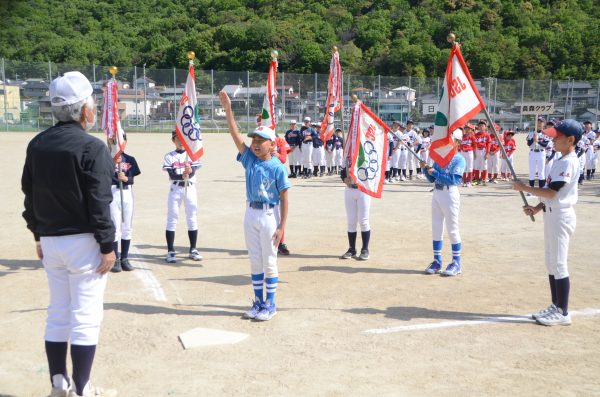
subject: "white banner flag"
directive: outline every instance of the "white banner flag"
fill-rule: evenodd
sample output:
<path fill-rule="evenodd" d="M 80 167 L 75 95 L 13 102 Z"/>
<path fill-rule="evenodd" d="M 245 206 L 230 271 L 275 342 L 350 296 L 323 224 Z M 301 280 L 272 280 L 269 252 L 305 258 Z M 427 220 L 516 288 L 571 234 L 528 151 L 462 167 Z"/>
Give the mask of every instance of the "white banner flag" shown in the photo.
<path fill-rule="evenodd" d="M 176 122 L 176 132 L 185 150 L 192 161 L 198 160 L 203 154 L 203 141 L 201 133 L 199 119 L 200 119 L 196 95 L 194 69 L 191 61 L 184 91 L 181 99 Z"/>

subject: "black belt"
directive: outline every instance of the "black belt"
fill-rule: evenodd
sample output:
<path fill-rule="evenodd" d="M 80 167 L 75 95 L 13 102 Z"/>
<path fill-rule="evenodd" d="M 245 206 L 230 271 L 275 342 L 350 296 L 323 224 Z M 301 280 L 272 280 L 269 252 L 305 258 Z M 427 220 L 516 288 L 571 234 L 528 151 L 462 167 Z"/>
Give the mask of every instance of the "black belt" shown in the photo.
<path fill-rule="evenodd" d="M 447 189 L 448 191 L 450 187 L 449 185 L 445 185 L 435 184 L 434 186 L 436 190 L 442 190 Z"/>
<path fill-rule="evenodd" d="M 538 149 L 532 149 L 529 151 L 536 152 L 541 152 L 544 150 Z"/>
<path fill-rule="evenodd" d="M 268 207 L 270 209 L 274 208 L 275 205 L 274 204 L 258 202 L 249 202 L 249 207 L 255 209 L 263 209 L 266 207 Z"/>
<path fill-rule="evenodd" d="M 187 182 L 187 184 L 183 181 L 173 181 L 172 185 L 176 185 L 180 187 L 190 186 L 193 185 L 193 182 Z"/>
<path fill-rule="evenodd" d="M 129 185 L 123 184 L 122 187 L 123 190 L 127 190 L 129 189 Z M 118 185 L 113 184 L 112 186 L 115 186 L 117 188 L 120 186 Z"/>
<path fill-rule="evenodd" d="M 353 189 L 358 189 L 358 185 L 354 184 L 348 186 Z"/>

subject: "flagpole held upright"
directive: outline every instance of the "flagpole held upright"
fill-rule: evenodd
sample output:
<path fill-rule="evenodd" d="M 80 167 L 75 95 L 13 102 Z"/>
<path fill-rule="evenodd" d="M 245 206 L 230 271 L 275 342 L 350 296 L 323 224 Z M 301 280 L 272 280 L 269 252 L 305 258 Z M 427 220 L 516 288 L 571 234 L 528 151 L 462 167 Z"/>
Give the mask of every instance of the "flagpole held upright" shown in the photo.
<path fill-rule="evenodd" d="M 189 61 L 189 67 L 193 67 L 194 63 L 193 61 L 195 58 L 195 52 L 193 51 L 188 51 L 186 55 Z M 184 181 L 184 198 L 187 199 L 187 189 L 189 176 L 185 174 Z M 188 161 L 189 163 L 189 154 L 187 150 L 186 151 L 186 165 Z"/>
<path fill-rule="evenodd" d="M 119 166 L 117 174 L 118 183 L 120 192 L 121 209 L 125 208 L 124 207 L 124 203 L 123 182 L 118 178 L 118 174 L 121 172 L 122 168 L 122 157 L 121 155 L 121 159 L 119 162 Z M 115 66 L 111 66 L 108 70 L 112 77 L 113 82 L 116 84 L 116 79 L 115 77 L 119 69 Z M 124 213 L 125 212 L 121 210 L 122 220 L 122 222 L 125 222 Z M 109 151 L 111 151 L 110 145 L 111 145 L 109 140 Z M 119 145 L 119 143 L 116 144 Z M 118 109 L 117 112 L 118 114 Z"/>

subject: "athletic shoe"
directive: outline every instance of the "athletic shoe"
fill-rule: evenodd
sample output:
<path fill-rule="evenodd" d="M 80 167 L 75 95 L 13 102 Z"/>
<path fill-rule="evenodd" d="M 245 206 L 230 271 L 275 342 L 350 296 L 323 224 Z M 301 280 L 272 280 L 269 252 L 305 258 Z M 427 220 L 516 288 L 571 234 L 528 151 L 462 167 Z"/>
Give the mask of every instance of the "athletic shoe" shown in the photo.
<path fill-rule="evenodd" d="M 459 264 L 454 261 L 448 265 L 446 269 L 442 272 L 440 273 L 444 276 L 455 276 L 461 273 L 461 268 Z"/>
<path fill-rule="evenodd" d="M 117 273 L 122 271 L 121 263 L 120 259 L 116 259 L 116 260 L 113 266 L 110 271 L 114 273 Z"/>
<path fill-rule="evenodd" d="M 127 271 L 132 271 L 135 269 L 129 262 L 128 258 L 122 258 L 120 261 L 122 269 L 122 270 Z"/>
<path fill-rule="evenodd" d="M 175 263 L 177 262 L 176 257 L 176 253 L 173 251 L 169 251 L 166 258 L 166 262 L 169 263 Z"/>
<path fill-rule="evenodd" d="M 463 187 L 467 187 L 467 183 L 463 183 L 462 187 L 463 185 Z"/>
<path fill-rule="evenodd" d="M 552 303 L 551 305 L 546 308 L 539 311 L 538 312 L 531 315 L 531 318 L 535 320 L 540 317 L 542 317 L 551 312 L 555 312 L 557 309 L 557 307 Z"/>
<path fill-rule="evenodd" d="M 472 185 L 469 181 L 467 184 L 467 187 L 471 187 Z"/>
<path fill-rule="evenodd" d="M 403 175 L 400 179 L 400 181 L 405 181 L 406 179 Z"/>
<path fill-rule="evenodd" d="M 366 249 L 361 249 L 361 252 L 358 258 L 358 260 L 360 260 L 365 261 L 369 259 L 369 251 Z"/>
<path fill-rule="evenodd" d="M 70 397 L 116 397 L 118 394 L 116 390 L 112 389 L 104 389 L 100 387 L 93 385 L 89 381 L 87 387 L 86 385 L 87 391 L 82 395 L 76 394 L 76 390 L 71 390 L 69 396 Z"/>
<path fill-rule="evenodd" d="M 278 247 L 278 253 L 282 255 L 290 255 L 290 253 L 285 243 L 280 243 Z"/>
<path fill-rule="evenodd" d="M 269 320 L 277 313 L 275 304 L 269 300 L 268 300 L 263 304 L 262 304 L 260 312 L 257 314 L 255 320 L 262 321 L 267 321 Z"/>
<path fill-rule="evenodd" d="M 199 253 L 197 249 L 193 248 L 195 249 L 191 249 L 189 254 L 189 258 L 195 261 L 201 261 L 203 258 Z"/>
<path fill-rule="evenodd" d="M 537 318 L 536 320 L 539 324 L 547 326 L 562 325 L 571 325 L 572 322 L 570 314 L 564 315 L 561 308 L 557 308 L 556 311 L 549 312 L 542 316 Z"/>
<path fill-rule="evenodd" d="M 260 311 L 261 309 L 262 303 L 256 298 L 255 298 L 250 309 L 243 314 L 243 317 L 247 319 L 255 319 Z"/>
<path fill-rule="evenodd" d="M 432 262 L 431 262 L 429 266 L 425 269 L 425 273 L 428 274 L 435 274 L 441 271 L 441 263 L 435 260 Z"/>
<path fill-rule="evenodd" d="M 476 181 L 473 181 L 472 185 L 474 186 L 478 186 L 479 185 L 479 181 L 478 180 L 474 180 Z"/>
<path fill-rule="evenodd" d="M 348 259 L 352 258 L 356 256 L 356 251 L 350 248 L 339 258 L 342 259 Z"/>
<path fill-rule="evenodd" d="M 52 387 L 50 395 L 50 397 L 67 397 L 69 396 L 70 388 L 66 390 L 58 388 Z"/>
<path fill-rule="evenodd" d="M 496 179 L 492 179 L 491 182 L 491 183 L 498 184 L 498 181 Z"/>
<path fill-rule="evenodd" d="M 480 184 L 483 186 L 487 186 L 487 185 L 486 181 L 482 181 Z"/>
<path fill-rule="evenodd" d="M 384 184 L 389 184 L 390 182 L 386 179 L 384 179 Z"/>

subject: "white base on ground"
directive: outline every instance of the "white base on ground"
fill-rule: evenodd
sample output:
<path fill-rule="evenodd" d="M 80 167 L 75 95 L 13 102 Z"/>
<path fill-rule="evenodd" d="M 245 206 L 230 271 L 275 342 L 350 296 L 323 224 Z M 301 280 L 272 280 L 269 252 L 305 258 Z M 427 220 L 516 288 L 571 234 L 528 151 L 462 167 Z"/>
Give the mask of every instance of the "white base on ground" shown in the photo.
<path fill-rule="evenodd" d="M 244 333 L 240 333 L 199 327 L 192 329 L 181 334 L 179 338 L 184 348 L 188 349 L 196 347 L 238 343 L 246 339 L 249 335 Z"/>

